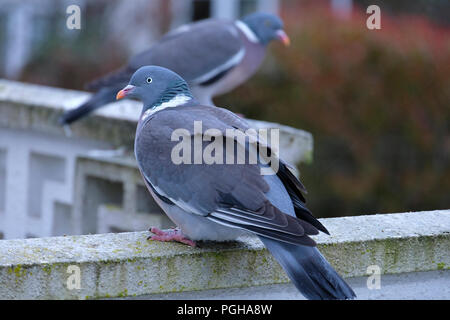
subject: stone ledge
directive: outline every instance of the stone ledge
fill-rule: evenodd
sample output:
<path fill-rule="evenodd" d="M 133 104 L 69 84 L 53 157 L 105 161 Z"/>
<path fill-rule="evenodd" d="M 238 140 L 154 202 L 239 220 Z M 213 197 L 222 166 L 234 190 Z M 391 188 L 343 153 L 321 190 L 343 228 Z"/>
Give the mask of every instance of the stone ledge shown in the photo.
<path fill-rule="evenodd" d="M 265 249 L 257 238 L 247 237 L 228 243 L 202 243 L 200 248 L 192 248 L 181 244 L 152 242 L 145 240 L 149 233 L 144 232 L 90 235 L 0 241 L 0 299 L 75 299 L 135 296 L 157 293 L 178 292 L 221 288 L 244 287 L 288 282 L 287 278 L 281 268 Z M 369 265 L 378 265 L 384 274 L 445 269 L 450 268 L 450 210 L 321 219 L 333 236 L 320 235 L 316 237 L 320 249 L 335 268 L 345 277 L 364 276 Z M 81 272 L 81 289 L 67 290 L 68 268 L 71 264 L 78 266 Z"/>
<path fill-rule="evenodd" d="M 64 129 L 58 123 L 58 118 L 66 111 L 80 105 L 90 97 L 90 93 L 73 90 L 44 86 L 0 79 L 0 108 L 2 116 L 0 118 L 0 127 L 23 130 L 31 130 L 53 135 L 62 136 L 67 134 Z M 142 103 L 130 100 L 122 100 L 105 106 L 95 111 L 88 117 L 76 122 L 70 126 L 70 137 L 87 140 L 93 140 L 105 142 L 116 148 L 123 147 L 132 152 L 133 148 L 137 121 L 141 111 Z M 254 128 L 280 128 L 280 152 L 284 160 L 294 165 L 302 161 L 308 163 L 312 162 L 313 138 L 310 133 L 300 129 L 293 128 L 275 123 L 247 119 Z"/>

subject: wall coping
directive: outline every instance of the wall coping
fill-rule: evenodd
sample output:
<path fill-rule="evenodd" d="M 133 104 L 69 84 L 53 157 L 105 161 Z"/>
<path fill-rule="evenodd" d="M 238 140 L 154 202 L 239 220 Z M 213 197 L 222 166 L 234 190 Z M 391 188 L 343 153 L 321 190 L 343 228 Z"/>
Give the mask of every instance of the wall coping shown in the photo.
<path fill-rule="evenodd" d="M 132 149 L 137 123 L 141 110 L 141 103 L 133 100 L 122 100 L 107 105 L 95 111 L 88 117 L 71 125 L 70 129 L 61 127 L 58 123 L 58 119 L 64 112 L 81 104 L 90 97 L 91 93 L 79 91 L 13 81 L 0 78 L 0 106 L 2 117 L 0 117 L 0 127 L 32 130 L 62 136 L 67 135 L 73 138 L 89 139 L 108 142 L 115 147 L 125 146 Z M 308 152 L 312 152 L 312 134 L 306 131 L 279 124 L 256 120 L 246 119 L 255 127 L 271 128 L 275 127 L 280 129 L 280 135 L 287 135 L 301 141 L 305 146 Z"/>
<path fill-rule="evenodd" d="M 0 240 L 0 299 L 75 299 L 135 296 L 157 293 L 177 292 L 283 283 L 288 281 L 283 271 L 256 237 L 241 237 L 239 241 L 226 243 L 201 243 L 199 248 L 192 248 L 178 243 L 164 243 L 147 241 L 148 232 L 133 232 L 129 233 L 86 235 L 30 239 Z M 345 277 L 365 276 L 369 265 L 379 265 L 383 274 L 446 269 L 450 269 L 450 210 L 433 211 L 319 219 L 330 230 L 331 236 L 324 235 L 314 236 L 320 249 L 334 267 Z M 71 274 L 67 272 L 70 265 L 79 266 L 81 274 L 81 289 L 68 290 L 67 282 Z"/>

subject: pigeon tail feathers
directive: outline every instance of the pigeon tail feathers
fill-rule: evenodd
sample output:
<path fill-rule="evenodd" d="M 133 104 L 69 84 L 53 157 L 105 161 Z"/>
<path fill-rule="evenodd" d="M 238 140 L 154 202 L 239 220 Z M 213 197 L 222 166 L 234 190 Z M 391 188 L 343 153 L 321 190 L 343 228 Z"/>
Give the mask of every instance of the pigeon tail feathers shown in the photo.
<path fill-rule="evenodd" d="M 91 98 L 80 106 L 76 108 L 66 111 L 59 119 L 59 123 L 62 125 L 68 125 L 87 115 L 96 109 L 101 107 L 104 105 L 115 101 L 116 94 L 119 89 L 115 87 L 113 88 L 103 88 L 98 92 L 94 94 Z"/>
<path fill-rule="evenodd" d="M 259 237 L 266 247 L 281 265 L 297 289 L 308 299 L 316 300 L 331 299 L 352 299 L 356 297 L 354 292 L 325 259 L 316 247 L 305 246 L 301 245 L 295 245 L 270 239 L 261 236 Z"/>

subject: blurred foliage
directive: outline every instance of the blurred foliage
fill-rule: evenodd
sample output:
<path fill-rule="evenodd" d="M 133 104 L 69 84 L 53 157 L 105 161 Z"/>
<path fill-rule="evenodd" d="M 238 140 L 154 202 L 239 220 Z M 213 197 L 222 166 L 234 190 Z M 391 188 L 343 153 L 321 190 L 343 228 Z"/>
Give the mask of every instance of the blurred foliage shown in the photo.
<path fill-rule="evenodd" d="M 361 7 L 367 8 L 370 5 L 378 5 L 384 13 L 388 13 L 397 15 L 400 14 L 416 14 L 425 15 L 437 24 L 449 26 L 450 22 L 449 18 L 450 14 L 450 0 L 397 0 L 393 1 L 389 0 L 354 0 L 355 3 Z"/>
<path fill-rule="evenodd" d="M 57 10 L 48 18 L 52 27 L 46 35 L 47 41 L 41 43 L 34 53 L 30 63 L 26 67 L 20 79 L 22 81 L 65 88 L 82 90 L 87 82 L 110 72 L 126 62 L 126 52 L 119 40 L 110 34 L 104 19 L 105 4 L 102 0 L 95 2 L 89 2 L 85 9 L 85 16 L 90 18 L 82 20 L 82 30 L 69 30 L 59 26 L 65 26 L 66 15 L 61 16 Z"/>
<path fill-rule="evenodd" d="M 308 203 L 315 215 L 320 217 L 450 208 L 450 43 L 449 30 L 437 27 L 419 17 L 407 16 L 393 18 L 382 14 L 382 30 L 371 31 L 366 28 L 367 14 L 357 9 L 349 19 L 335 17 L 326 5 L 316 2 L 292 2 L 284 6 L 283 17 L 293 45 L 287 49 L 274 45 L 271 49 L 274 54 L 266 65 L 266 70 L 230 94 L 216 99 L 217 105 L 226 106 L 249 117 L 282 123 L 310 131 L 314 137 L 314 161 L 312 165 L 300 165 L 302 179 L 308 190 Z"/>

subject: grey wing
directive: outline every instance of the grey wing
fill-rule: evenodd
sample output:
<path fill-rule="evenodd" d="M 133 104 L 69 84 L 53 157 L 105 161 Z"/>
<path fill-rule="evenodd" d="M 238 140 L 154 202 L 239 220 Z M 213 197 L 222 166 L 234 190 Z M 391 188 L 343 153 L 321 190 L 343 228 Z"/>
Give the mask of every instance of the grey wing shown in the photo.
<path fill-rule="evenodd" d="M 175 128 L 184 128 L 192 137 L 193 133 L 192 123 L 195 119 L 202 119 L 203 132 L 210 128 L 214 128 L 222 131 L 227 128 L 233 128 L 235 123 L 224 123 L 222 118 L 216 118 L 217 110 L 211 110 L 207 107 L 189 107 L 186 111 L 176 111 L 167 109 L 156 113 L 139 129 L 136 141 L 136 155 L 141 171 L 153 190 L 158 195 L 189 212 L 202 215 L 211 220 L 224 225 L 244 229 L 266 237 L 296 244 L 315 245 L 314 241 L 307 236 L 319 233 L 317 228 L 308 222 L 282 212 L 269 201 L 265 196 L 270 187 L 260 174 L 260 167 L 256 164 L 174 164 L 171 158 L 172 150 L 179 141 L 171 141 L 171 134 Z M 223 118 L 228 118 L 225 110 Z M 156 125 L 159 130 L 152 130 Z M 203 151 L 207 144 L 203 143 Z"/>
<path fill-rule="evenodd" d="M 165 67 L 177 73 L 191 84 L 205 84 L 224 75 L 240 62 L 244 56 L 245 50 L 235 25 L 229 22 L 211 19 L 182 26 L 167 34 L 163 37 L 150 48 L 131 58 L 127 65 L 87 84 L 86 89 L 95 91 L 105 87 L 122 87 L 126 85 L 135 71 L 145 65 L 156 65 Z"/>
<path fill-rule="evenodd" d="M 228 71 L 241 62 L 245 53 L 245 49 L 237 28 L 233 23 L 215 20 L 207 20 L 178 28 L 180 29 L 168 34 L 164 37 L 151 48 L 133 57 L 129 62 L 128 67 L 135 70 L 142 66 L 149 65 L 156 65 L 164 67 L 176 72 L 187 81 L 191 84 L 201 84 L 209 81 Z"/>
<path fill-rule="evenodd" d="M 96 91 L 101 89 L 105 87 L 112 87 L 118 90 L 122 88 L 127 85 L 131 77 L 136 70 L 128 66 L 124 66 L 124 67 L 109 73 L 101 77 L 89 82 L 85 85 L 85 89 L 92 91 Z"/>

